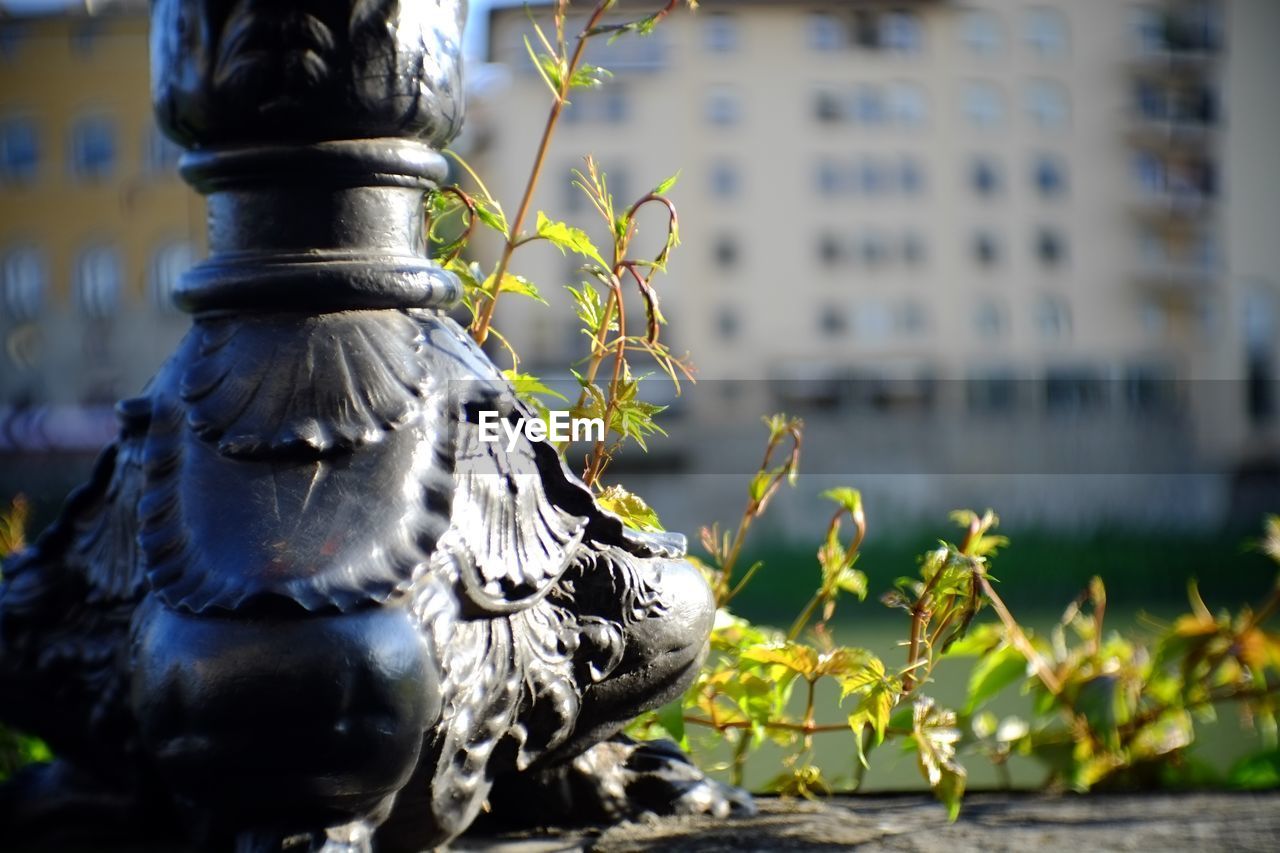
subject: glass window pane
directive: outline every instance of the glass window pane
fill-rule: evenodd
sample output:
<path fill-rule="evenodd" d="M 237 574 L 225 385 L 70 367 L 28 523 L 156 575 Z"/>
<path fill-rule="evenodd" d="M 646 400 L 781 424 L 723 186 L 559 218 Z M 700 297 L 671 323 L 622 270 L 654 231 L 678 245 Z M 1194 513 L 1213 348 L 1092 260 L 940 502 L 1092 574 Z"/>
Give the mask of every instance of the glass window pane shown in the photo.
<path fill-rule="evenodd" d="M 35 177 L 39 166 L 39 143 L 37 131 L 34 123 L 31 119 L 23 116 L 9 116 L 0 121 L 0 181 L 6 184 L 27 182 Z"/>

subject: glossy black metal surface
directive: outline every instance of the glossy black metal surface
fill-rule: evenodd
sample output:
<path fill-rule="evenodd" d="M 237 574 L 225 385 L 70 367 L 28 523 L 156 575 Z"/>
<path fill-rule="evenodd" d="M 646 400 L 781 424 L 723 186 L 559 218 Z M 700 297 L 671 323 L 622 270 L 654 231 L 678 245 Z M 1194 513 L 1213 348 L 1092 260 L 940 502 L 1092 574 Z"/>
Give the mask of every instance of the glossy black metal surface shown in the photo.
<path fill-rule="evenodd" d="M 683 556 L 681 537 L 635 534 L 598 506 L 549 445 L 522 439 L 512 448 L 480 441 L 477 414 L 530 415 L 496 368 L 444 312 L 458 296 L 457 283 L 428 259 L 421 226 L 422 195 L 444 174 L 438 151 L 460 125 L 459 43 L 463 10 L 460 0 L 157 0 L 153 5 L 153 96 L 162 125 L 188 148 L 183 174 L 209 198 L 211 255 L 185 278 L 177 300 L 193 317 L 192 330 L 142 395 L 119 404 L 120 434 L 54 526 L 4 566 L 0 595 L 0 719 L 48 739 L 59 760 L 27 771 L 0 791 L 0 826 L 8 839 L 185 833 L 210 846 L 241 849 L 422 850 L 465 830 L 498 783 L 496 819 L 622 818 L 644 812 L 724 811 L 747 802 L 702 777 L 674 750 L 632 744 L 615 736 L 628 718 L 680 695 L 701 661 L 712 616 L 709 590 Z"/>

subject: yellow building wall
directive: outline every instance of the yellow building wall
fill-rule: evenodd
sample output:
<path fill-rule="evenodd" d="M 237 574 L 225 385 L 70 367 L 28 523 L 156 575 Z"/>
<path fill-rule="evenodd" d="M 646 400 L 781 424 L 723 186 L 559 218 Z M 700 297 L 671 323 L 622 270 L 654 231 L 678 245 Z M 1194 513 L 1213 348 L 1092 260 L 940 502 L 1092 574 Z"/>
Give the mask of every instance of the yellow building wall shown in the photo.
<path fill-rule="evenodd" d="M 153 250 L 169 241 L 183 239 L 204 246 L 204 201 L 173 173 L 149 174 L 145 154 L 153 125 L 149 93 L 148 24 L 145 14 L 135 13 L 89 19 L 72 15 L 24 20 L 5 24 L 17 28 L 0 60 L 0 117 L 19 113 L 33 118 L 37 129 L 40 155 L 35 179 L 24 185 L 0 185 L 0 252 L 15 245 L 34 245 L 43 250 L 49 266 L 45 311 L 68 310 L 73 265 L 80 250 L 96 242 L 110 242 L 120 250 L 123 267 L 122 313 L 144 300 L 147 269 Z M 77 179 L 71 168 L 71 128 L 78 117 L 90 112 L 104 113 L 116 123 L 116 152 L 114 172 L 104 180 Z"/>

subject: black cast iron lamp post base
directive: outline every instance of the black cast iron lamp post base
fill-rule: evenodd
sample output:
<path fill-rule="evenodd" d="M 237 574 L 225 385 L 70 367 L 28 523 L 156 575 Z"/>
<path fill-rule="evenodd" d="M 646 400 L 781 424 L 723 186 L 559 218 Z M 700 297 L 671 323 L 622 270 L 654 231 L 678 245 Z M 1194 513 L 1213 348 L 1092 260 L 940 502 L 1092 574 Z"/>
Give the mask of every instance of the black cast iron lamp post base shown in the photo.
<path fill-rule="evenodd" d="M 445 175 L 439 149 L 460 128 L 460 0 L 154 0 L 152 42 L 153 99 L 161 126 L 186 148 L 183 176 L 208 198 L 211 256 L 186 275 L 176 298 L 194 320 L 190 332 L 142 395 L 119 404 L 120 434 L 52 527 L 6 565 L 0 593 L 0 720 L 46 738 L 59 760 L 19 775 L 0 795 L 0 847 L 61 825 L 102 821 L 128 832 L 180 826 L 205 845 L 238 849 L 423 850 L 455 837 L 489 800 L 498 819 L 548 821 L 751 808 L 743 795 L 704 779 L 673 746 L 633 743 L 616 735 L 628 719 L 681 695 L 701 663 L 714 609 L 706 584 L 683 557 L 682 537 L 635 534 L 598 506 L 545 441 L 481 442 L 477 414 L 496 410 L 512 423 L 532 416 L 488 359 L 444 312 L 458 297 L 457 283 L 428 259 L 422 231 L 422 195 Z"/>

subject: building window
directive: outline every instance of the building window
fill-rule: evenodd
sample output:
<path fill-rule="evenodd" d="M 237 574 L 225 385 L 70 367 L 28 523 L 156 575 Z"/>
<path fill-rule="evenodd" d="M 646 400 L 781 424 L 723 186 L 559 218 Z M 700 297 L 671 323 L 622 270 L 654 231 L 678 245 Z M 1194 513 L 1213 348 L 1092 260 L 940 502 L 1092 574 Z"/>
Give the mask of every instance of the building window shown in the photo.
<path fill-rule="evenodd" d="M 103 23 L 94 17 L 85 17 L 74 24 L 70 34 L 70 44 L 73 53 L 81 57 L 87 57 L 92 53 L 103 32 Z"/>
<path fill-rule="evenodd" d="M 883 34 L 879 24 L 879 14 L 874 11 L 863 9 L 854 12 L 853 21 L 853 39 L 856 45 L 864 49 L 877 50 L 882 46 L 881 39 Z"/>
<path fill-rule="evenodd" d="M 1061 341 L 1069 338 L 1071 331 L 1071 318 L 1069 306 L 1065 300 L 1056 296 L 1042 296 L 1037 302 L 1035 310 L 1035 324 L 1042 338 L 1048 341 Z"/>
<path fill-rule="evenodd" d="M 1193 263 L 1204 270 L 1213 271 L 1219 268 L 1221 261 L 1221 257 L 1218 240 L 1215 234 L 1211 232 L 1202 232 L 1196 236 L 1192 242 L 1191 253 Z"/>
<path fill-rule="evenodd" d="M 827 305 L 820 311 L 818 323 L 819 329 L 824 336 L 833 337 L 843 335 L 847 330 L 847 324 L 845 312 L 834 306 Z"/>
<path fill-rule="evenodd" d="M 1026 95 L 1028 113 L 1037 127 L 1047 130 L 1063 129 L 1070 121 L 1070 104 L 1065 88 L 1059 83 L 1051 81 L 1035 81 L 1027 86 Z"/>
<path fill-rule="evenodd" d="M 78 308 L 87 317 L 94 319 L 105 319 L 113 317 L 118 311 L 122 290 L 122 275 L 120 254 L 112 246 L 100 245 L 83 250 L 75 262 L 73 288 Z"/>
<path fill-rule="evenodd" d="M 988 11 L 974 10 L 967 13 L 962 22 L 961 29 L 962 41 L 971 53 L 980 56 L 993 56 L 1000 52 L 1003 46 L 1003 34 L 1001 22 L 997 15 Z"/>
<path fill-rule="evenodd" d="M 729 87 L 716 87 L 709 91 L 706 102 L 706 119 L 713 125 L 725 127 L 737 124 L 741 117 L 741 102 L 737 92 Z"/>
<path fill-rule="evenodd" d="M 1175 90 L 1170 100 L 1168 111 L 1168 118 L 1180 123 L 1208 126 L 1212 126 L 1218 121 L 1219 113 L 1218 97 L 1215 91 L 1207 85 L 1193 85 Z"/>
<path fill-rule="evenodd" d="M 1041 57 L 1055 57 L 1065 55 L 1068 50 L 1069 42 L 1067 21 L 1061 12 L 1055 9 L 1042 7 L 1028 10 L 1026 22 L 1026 39 L 1032 50 Z"/>
<path fill-rule="evenodd" d="M 1071 412 L 1094 411 L 1104 408 L 1108 402 L 1107 395 L 1108 387 L 1099 370 L 1088 368 L 1058 368 L 1047 370 L 1045 381 L 1045 400 L 1047 409 L 1054 412 Z"/>
<path fill-rule="evenodd" d="M 928 328 L 928 319 L 927 310 L 920 302 L 913 300 L 908 300 L 899 304 L 896 316 L 897 327 L 900 334 L 911 337 L 918 336 L 926 332 Z"/>
<path fill-rule="evenodd" d="M 970 375 L 966 384 L 966 395 L 969 409 L 974 412 L 988 414 L 1013 412 L 1019 405 L 1019 382 L 1015 373 L 1008 369 L 994 369 L 974 373 Z"/>
<path fill-rule="evenodd" d="M 880 19 L 880 38 L 882 47 L 889 51 L 902 54 L 917 54 L 923 50 L 923 28 L 919 17 L 913 12 L 904 10 L 885 12 Z"/>
<path fill-rule="evenodd" d="M 74 176 L 83 180 L 96 180 L 109 177 L 114 169 L 116 160 L 116 124 L 108 117 L 101 115 L 93 115 L 80 118 L 73 124 L 71 132 L 71 169 Z"/>
<path fill-rule="evenodd" d="M 1066 257 L 1066 247 L 1065 240 L 1057 231 L 1047 228 L 1042 228 L 1037 233 L 1035 240 L 1035 249 L 1036 255 L 1043 267 L 1050 268 L 1055 268 L 1062 265 Z"/>
<path fill-rule="evenodd" d="M 738 336 L 740 329 L 740 321 L 737 313 L 732 307 L 723 307 L 717 312 L 716 321 L 716 331 L 719 337 L 724 340 L 733 340 Z"/>
<path fill-rule="evenodd" d="M 879 87 L 868 84 L 861 84 L 854 88 L 852 113 L 855 120 L 860 124 L 867 126 L 879 126 L 885 124 L 888 116 L 884 99 Z"/>
<path fill-rule="evenodd" d="M 626 205 L 630 204 L 639 197 L 634 194 L 631 172 L 624 165 L 615 165 L 603 174 L 607 182 L 606 188 L 613 197 L 620 210 L 624 210 Z"/>
<path fill-rule="evenodd" d="M 1163 120 L 1167 113 L 1164 87 L 1155 81 L 1147 79 L 1137 79 L 1134 84 L 1133 93 L 1135 109 L 1139 116 L 1145 119 L 1157 121 Z"/>
<path fill-rule="evenodd" d="M 844 168 L 840 162 L 830 156 L 824 156 L 819 159 L 815 165 L 814 172 L 814 179 L 817 192 L 821 195 L 830 197 L 842 194 L 846 190 L 847 182 Z"/>
<path fill-rule="evenodd" d="M 887 172 L 878 161 L 870 157 L 865 157 L 859 162 L 857 170 L 859 191 L 868 196 L 875 196 L 886 192 L 890 189 L 891 181 Z"/>
<path fill-rule="evenodd" d="M 1179 408 L 1181 395 L 1175 369 L 1166 364 L 1138 364 L 1126 366 L 1124 373 L 1124 395 L 1127 405 L 1132 411 L 1143 414 L 1168 414 L 1176 412 Z"/>
<path fill-rule="evenodd" d="M 836 16 L 827 12 L 814 12 L 809 15 L 807 28 L 808 32 L 808 44 L 811 49 L 825 52 L 841 50 L 847 46 L 847 30 Z"/>
<path fill-rule="evenodd" d="M 974 235 L 972 243 L 972 252 L 976 263 L 984 267 L 991 267 L 996 265 L 1000 259 L 999 242 L 992 232 L 981 231 Z"/>
<path fill-rule="evenodd" d="M 192 266 L 195 259 L 195 249 L 189 241 L 176 241 L 162 245 L 153 253 L 148 270 L 148 293 L 154 307 L 164 313 L 176 313 L 177 309 L 173 300 L 173 295 L 183 273 Z"/>
<path fill-rule="evenodd" d="M 827 88 L 815 90 L 813 100 L 814 116 L 820 123 L 838 123 L 844 119 L 844 112 L 841 100 L 835 92 Z"/>
<path fill-rule="evenodd" d="M 1158 155 L 1149 151 L 1139 151 L 1134 156 L 1134 169 L 1136 181 L 1143 192 L 1153 194 L 1163 193 L 1167 186 L 1167 176 L 1164 160 Z"/>
<path fill-rule="evenodd" d="M 704 38 L 706 49 L 713 53 L 728 53 L 736 51 L 738 46 L 739 33 L 738 20 L 731 14 L 724 12 L 717 12 L 706 15 L 704 25 Z"/>
<path fill-rule="evenodd" d="M 1003 181 L 1000 167 L 996 161 L 989 157 L 978 157 L 973 160 L 970 167 L 970 183 L 973 190 L 977 195 L 986 198 L 994 197 L 1000 193 Z"/>
<path fill-rule="evenodd" d="M 176 175 L 179 160 L 183 152 L 181 147 L 168 138 L 158 126 L 153 124 L 146 138 L 144 154 L 144 172 L 153 175 Z"/>
<path fill-rule="evenodd" d="M 1068 181 L 1065 163 L 1060 158 L 1050 155 L 1040 155 L 1035 158 L 1032 167 L 1032 182 L 1038 194 L 1043 198 L 1047 199 L 1060 197 L 1066 193 Z"/>
<path fill-rule="evenodd" d="M 0 303 L 4 316 L 18 323 L 28 322 L 38 317 L 44 305 L 48 274 L 46 262 L 41 252 L 33 247 L 22 247 L 9 250 L 3 255 L 1 272 L 3 276 Z"/>
<path fill-rule="evenodd" d="M 975 81 L 966 84 L 963 90 L 963 110 L 966 118 L 973 127 L 987 129 L 997 127 L 1004 121 L 1005 107 L 1003 96 L 999 88 L 992 83 Z"/>
<path fill-rule="evenodd" d="M 899 186 L 904 196 L 915 196 L 921 194 L 925 187 L 925 178 L 923 168 L 915 157 L 905 156 L 899 166 Z"/>
<path fill-rule="evenodd" d="M 844 247 L 839 237 L 831 233 L 826 233 L 820 236 L 818 243 L 818 256 L 824 266 L 831 267 L 838 265 L 844 260 Z"/>
<path fill-rule="evenodd" d="M 892 331 L 894 320 L 892 314 L 884 305 L 877 301 L 872 300 L 861 303 L 857 308 L 854 315 L 856 333 L 859 338 L 872 341 L 885 338 Z"/>
<path fill-rule="evenodd" d="M 1156 299 L 1146 299 L 1140 307 L 1140 320 L 1144 331 L 1149 338 L 1160 339 L 1167 333 L 1169 322 L 1169 313 L 1166 307 Z"/>
<path fill-rule="evenodd" d="M 874 268 L 879 266 L 887 261 L 889 253 L 887 243 L 883 236 L 879 233 L 868 231 L 862 235 L 858 242 L 858 251 L 860 260 L 865 267 Z"/>
<path fill-rule="evenodd" d="M 973 317 L 975 330 L 980 337 L 987 340 L 992 340 L 1002 337 L 1005 331 L 1005 321 L 1003 312 L 999 304 L 994 299 L 982 299 L 976 306 Z"/>
<path fill-rule="evenodd" d="M 910 82 L 896 82 L 888 85 L 886 92 L 887 111 L 894 124 L 903 128 L 913 129 L 924 127 L 928 121 L 928 101 L 925 93 L 921 86 Z"/>
<path fill-rule="evenodd" d="M 1201 0 L 1183 8 L 1179 22 L 1180 26 L 1180 47 L 1186 50 L 1213 52 L 1218 50 L 1222 43 L 1221 28 L 1221 5 L 1215 0 Z"/>
<path fill-rule="evenodd" d="M 609 124 L 621 124 L 628 120 L 630 109 L 630 101 L 626 87 L 617 83 L 613 83 L 603 88 L 577 90 L 573 94 L 562 114 L 564 122 L 572 124 L 591 122 L 601 122 Z"/>
<path fill-rule="evenodd" d="M 584 59 L 586 64 L 606 67 L 620 75 L 624 72 L 657 72 L 668 66 L 669 41 L 661 27 L 644 38 L 623 39 L 610 43 L 608 39 L 591 39 L 585 48 Z M 521 29 L 513 28 L 511 31 L 515 37 L 511 44 L 511 67 L 522 67 L 532 73 L 536 73 L 528 59 L 528 51 L 525 45 L 526 37 L 533 44 L 537 45 L 539 41 L 531 26 Z"/>
<path fill-rule="evenodd" d="M 10 20 L 0 21 L 0 60 L 10 61 L 16 57 L 27 35 L 27 28 L 24 22 Z"/>
<path fill-rule="evenodd" d="M 35 178 L 39 164 L 39 146 L 37 130 L 33 121 L 26 116 L 8 116 L 0 120 L 0 184 L 17 184 L 30 181 Z"/>
<path fill-rule="evenodd" d="M 603 88 L 599 94 L 601 101 L 600 105 L 602 120 L 609 124 L 621 124 L 627 120 L 629 112 L 629 101 L 625 87 L 615 84 Z"/>
<path fill-rule="evenodd" d="M 735 198 L 740 195 L 742 190 L 739 172 L 736 166 L 726 161 L 718 161 L 713 163 L 709 171 L 709 179 L 712 196 L 723 199 Z"/>
<path fill-rule="evenodd" d="M 739 257 L 739 248 L 736 238 L 731 235 L 722 235 L 714 241 L 714 254 L 716 265 L 723 269 L 732 269 L 738 265 Z"/>
<path fill-rule="evenodd" d="M 1160 53 L 1166 49 L 1165 26 L 1165 15 L 1163 10 L 1148 6 L 1139 6 L 1134 11 L 1134 31 L 1139 50 L 1145 53 Z"/>
<path fill-rule="evenodd" d="M 927 252 L 924 240 L 918 233 L 908 233 L 903 237 L 902 248 L 902 256 L 905 263 L 912 268 L 920 266 L 927 260 Z"/>

